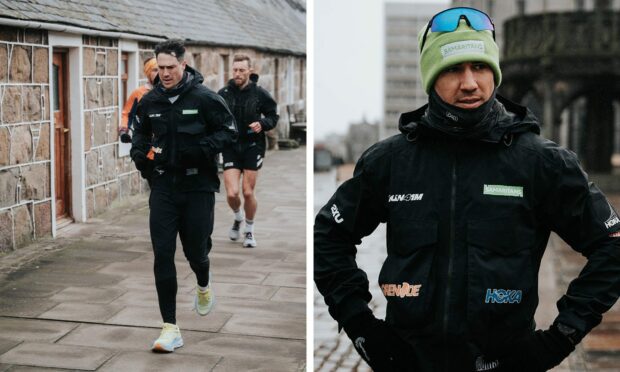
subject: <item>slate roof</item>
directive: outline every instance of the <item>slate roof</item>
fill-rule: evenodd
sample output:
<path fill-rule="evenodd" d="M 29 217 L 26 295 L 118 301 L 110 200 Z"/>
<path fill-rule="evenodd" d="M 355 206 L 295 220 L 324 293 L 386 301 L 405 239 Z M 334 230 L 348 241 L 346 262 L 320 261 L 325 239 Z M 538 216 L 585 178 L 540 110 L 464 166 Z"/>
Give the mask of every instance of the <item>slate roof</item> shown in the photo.
<path fill-rule="evenodd" d="M 61 24 L 105 31 L 121 32 L 167 38 L 180 38 L 190 42 L 220 45 L 245 46 L 260 49 L 305 54 L 306 22 L 305 0 L 148 0 L 0 0 L 0 17 Z"/>

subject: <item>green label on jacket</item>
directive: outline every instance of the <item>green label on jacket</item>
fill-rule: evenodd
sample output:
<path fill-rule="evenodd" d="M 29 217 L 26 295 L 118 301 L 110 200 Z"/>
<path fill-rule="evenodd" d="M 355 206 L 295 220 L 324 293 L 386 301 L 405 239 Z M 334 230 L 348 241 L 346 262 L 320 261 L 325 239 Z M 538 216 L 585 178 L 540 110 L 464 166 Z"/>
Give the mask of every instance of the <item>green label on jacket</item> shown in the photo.
<path fill-rule="evenodd" d="M 483 194 L 488 195 L 502 196 L 517 197 L 523 197 L 523 186 L 497 185 L 486 185 L 485 183 L 484 187 Z"/>
<path fill-rule="evenodd" d="M 184 115 L 194 114 L 198 114 L 198 110 L 196 109 L 190 109 L 186 110 L 183 110 L 182 113 Z"/>

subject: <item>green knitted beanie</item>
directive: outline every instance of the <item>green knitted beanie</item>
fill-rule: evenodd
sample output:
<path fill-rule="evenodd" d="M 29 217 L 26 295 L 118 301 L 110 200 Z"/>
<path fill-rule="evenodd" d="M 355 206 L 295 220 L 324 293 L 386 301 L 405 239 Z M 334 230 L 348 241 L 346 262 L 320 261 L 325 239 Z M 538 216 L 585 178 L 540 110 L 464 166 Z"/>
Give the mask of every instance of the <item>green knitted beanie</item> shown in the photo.
<path fill-rule="evenodd" d="M 424 46 L 421 52 L 419 64 L 423 85 L 426 93 L 429 94 L 438 75 L 445 69 L 454 65 L 466 62 L 483 62 L 489 65 L 495 74 L 495 87 L 500 86 L 502 76 L 499 64 L 499 49 L 493 38 L 492 32 L 487 30 L 477 31 L 469 27 L 464 19 L 460 19 L 458 28 L 452 32 L 428 32 Z M 418 34 L 418 48 L 421 44 L 423 36 L 426 30 L 426 24 Z"/>

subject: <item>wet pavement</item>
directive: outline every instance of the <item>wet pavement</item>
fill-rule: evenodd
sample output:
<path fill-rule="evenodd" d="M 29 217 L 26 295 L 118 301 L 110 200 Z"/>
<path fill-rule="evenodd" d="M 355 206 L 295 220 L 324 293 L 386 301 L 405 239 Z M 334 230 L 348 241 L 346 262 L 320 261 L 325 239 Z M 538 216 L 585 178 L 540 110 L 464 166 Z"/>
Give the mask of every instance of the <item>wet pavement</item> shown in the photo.
<path fill-rule="evenodd" d="M 555 303 L 566 290 L 570 281 L 576 277 L 585 263 L 585 258 L 571 249 L 553 233 L 542 262 L 539 279 L 539 289 L 540 303 L 535 318 L 539 329 L 547 329 L 557 315 Z M 620 301 L 604 317 L 603 322 L 590 333 L 561 365 L 551 371 L 557 372 L 584 372 L 588 371 L 615 372 L 620 371 Z M 369 367 L 358 355 L 344 331 L 338 334 L 336 322 L 332 319 L 318 290 L 314 286 L 314 363 L 315 371 L 325 372 L 370 371 Z M 370 306 L 378 318 L 384 318 L 386 302 L 377 284 L 379 271 L 385 257 L 385 226 L 381 225 L 374 233 L 364 239 L 358 249 L 357 264 L 367 272 L 371 286 L 372 299 Z M 342 178 L 342 172 L 333 171 L 314 174 L 315 194 L 314 216 L 329 199 L 337 187 L 337 177 Z M 611 203 L 620 211 L 620 195 L 609 195 Z"/>
<path fill-rule="evenodd" d="M 269 152 L 258 180 L 258 208 L 255 231 L 258 247 L 254 249 L 243 248 L 240 242 L 232 242 L 226 237 L 234 216 L 226 204 L 224 190 L 216 196 L 213 248 L 211 252 L 212 285 L 216 298 L 215 308 L 208 316 L 200 317 L 192 309 L 195 279 L 177 241 L 176 261 L 178 282 L 177 318 L 186 345 L 171 354 L 156 354 L 149 351 L 153 341 L 159 335 L 161 324 L 152 270 L 153 258 L 148 228 L 147 196 L 131 197 L 111 210 L 83 224 L 73 224 L 62 230 L 56 239 L 44 239 L 0 258 L 0 371 L 40 371 L 85 370 L 108 371 L 301 371 L 306 369 L 306 332 L 305 165 L 305 147 L 296 150 Z"/>

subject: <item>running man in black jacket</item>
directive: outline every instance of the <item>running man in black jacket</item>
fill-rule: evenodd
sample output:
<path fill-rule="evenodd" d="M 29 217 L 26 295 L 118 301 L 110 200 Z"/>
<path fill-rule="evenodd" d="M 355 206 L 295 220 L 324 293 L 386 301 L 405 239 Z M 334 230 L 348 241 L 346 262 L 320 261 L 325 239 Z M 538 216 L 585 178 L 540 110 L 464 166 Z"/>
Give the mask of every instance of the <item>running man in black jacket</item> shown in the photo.
<path fill-rule="evenodd" d="M 346 332 L 361 356 L 375 371 L 545 371 L 561 363 L 620 296 L 620 218 L 596 185 L 590 184 L 572 152 L 540 137 L 537 119 L 526 109 L 495 94 L 501 79 L 498 48 L 494 40 L 493 24 L 486 14 L 470 8 L 455 8 L 436 14 L 418 36 L 422 82 L 429 96 L 429 104 L 401 116 L 399 127 L 402 133 L 371 146 L 358 161 L 353 178 L 344 183 L 317 215 L 315 226 L 315 281 L 332 315 Z M 589 260 L 557 304 L 559 314 L 548 330 L 535 330 L 534 316 L 538 303 L 538 272 L 551 230 Z M 381 223 L 387 223 L 387 256 L 377 280 L 387 301 L 386 321 L 375 318 L 368 306 L 371 297 L 367 275 L 355 265 L 356 245 Z"/>
<path fill-rule="evenodd" d="M 184 253 L 197 280 L 194 308 L 198 314 L 205 315 L 211 311 L 215 301 L 210 285 L 208 254 L 212 246 L 211 237 L 214 215 L 214 192 L 219 191 L 219 179 L 217 173 L 217 154 L 233 143 L 237 135 L 234 118 L 222 98 L 202 84 L 203 76 L 186 64 L 184 57 L 185 49 L 182 41 L 170 40 L 156 45 L 155 51 L 158 67 L 158 76 L 153 89 L 139 101 L 130 154 L 137 168 L 149 182 L 151 189 L 149 202 L 150 212 L 150 231 L 155 259 L 154 272 L 160 310 L 164 324 L 160 337 L 153 344 L 153 351 L 170 352 L 184 344 L 176 320 L 176 304 L 177 284 L 175 263 L 176 237 L 180 236 Z"/>
<path fill-rule="evenodd" d="M 236 145 L 223 150 L 224 178 L 228 203 L 235 215 L 233 224 L 229 232 L 229 238 L 234 241 L 239 240 L 241 224 L 244 219 L 241 209 L 241 200 L 239 196 L 239 181 L 243 172 L 242 191 L 244 200 L 243 207 L 245 214 L 244 247 L 252 248 L 258 245 L 254 236 L 254 220 L 257 208 L 257 201 L 254 193 L 258 175 L 258 171 L 262 166 L 266 148 L 265 131 L 273 129 L 277 125 L 278 119 L 276 102 L 266 90 L 256 84 L 259 76 L 252 73 L 251 59 L 245 55 L 236 55 L 233 59 L 232 71 L 233 77 L 226 86 L 218 92 L 226 101 L 232 112 L 239 127 L 239 139 Z"/>

